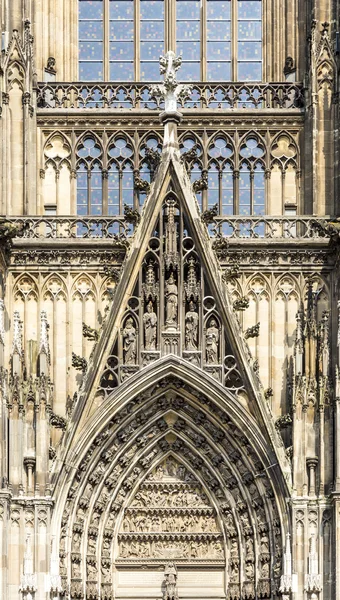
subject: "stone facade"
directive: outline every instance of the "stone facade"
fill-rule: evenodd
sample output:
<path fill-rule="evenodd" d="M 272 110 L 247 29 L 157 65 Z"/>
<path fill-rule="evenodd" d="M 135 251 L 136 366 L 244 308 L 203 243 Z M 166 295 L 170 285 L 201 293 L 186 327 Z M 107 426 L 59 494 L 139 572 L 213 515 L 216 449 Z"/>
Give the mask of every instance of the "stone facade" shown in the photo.
<path fill-rule="evenodd" d="M 163 83 L 153 86 L 137 83 L 78 83 L 78 0 L 3 0 L 0 6 L 2 37 L 0 80 L 0 207 L 0 597 L 6 600 L 113 600 L 145 598 L 249 600 L 253 599 L 336 600 L 340 595 L 340 405 L 339 186 L 338 1 L 263 0 L 263 82 L 181 85 L 180 59 L 174 55 L 174 30 L 166 30 L 166 55 L 160 59 Z M 242 170 L 247 171 L 252 196 L 258 171 L 263 175 L 264 215 L 241 215 Z M 99 173 L 103 209 L 99 215 L 79 215 L 79 191 L 84 173 L 90 206 L 92 173 Z M 234 215 L 223 214 L 224 193 L 230 180 L 235 198 Z M 219 185 L 215 203 L 210 201 L 214 172 Z M 117 193 L 117 210 L 110 215 L 112 189 Z M 124 204 L 124 189 L 131 193 L 132 205 Z M 169 15 L 175 3 L 165 0 Z"/>

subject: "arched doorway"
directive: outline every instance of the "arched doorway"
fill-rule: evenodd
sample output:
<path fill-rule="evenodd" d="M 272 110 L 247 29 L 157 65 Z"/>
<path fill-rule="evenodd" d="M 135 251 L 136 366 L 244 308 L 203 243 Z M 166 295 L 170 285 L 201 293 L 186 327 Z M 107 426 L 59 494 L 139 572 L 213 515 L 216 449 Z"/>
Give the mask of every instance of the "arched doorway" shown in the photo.
<path fill-rule="evenodd" d="M 71 483 L 59 482 L 61 492 L 55 517 L 55 528 L 60 527 L 60 568 L 65 587 L 69 587 L 71 598 L 161 598 L 164 568 L 169 560 L 176 562 L 180 598 L 274 598 L 281 572 L 283 533 L 287 526 L 285 481 L 272 449 L 253 419 L 238 400 L 207 375 L 198 382 L 194 365 L 184 365 L 175 357 L 168 357 L 163 363 L 135 375 L 136 383 L 116 391 L 89 424 L 72 453 L 78 464 Z"/>

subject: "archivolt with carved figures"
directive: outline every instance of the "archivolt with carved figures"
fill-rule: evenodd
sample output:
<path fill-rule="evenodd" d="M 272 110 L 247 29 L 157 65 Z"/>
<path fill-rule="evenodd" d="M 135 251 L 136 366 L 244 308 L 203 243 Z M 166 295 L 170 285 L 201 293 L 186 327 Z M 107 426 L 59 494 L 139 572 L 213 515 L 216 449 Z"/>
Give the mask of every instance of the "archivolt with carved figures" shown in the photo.
<path fill-rule="evenodd" d="M 246 413 L 229 391 L 223 401 L 213 393 L 208 396 L 175 374 L 161 377 L 144 391 L 121 403 L 118 389 L 113 395 L 104 421 L 98 421 L 91 442 L 80 451 L 73 479 L 69 481 L 67 496 L 59 499 L 55 517 L 55 528 L 60 527 L 60 571 L 65 589 L 70 589 L 71 598 L 98 598 L 100 588 L 102 598 L 114 598 L 115 573 L 134 565 L 161 568 L 169 559 L 188 569 L 215 567 L 225 572 L 227 598 L 271 598 L 279 582 L 281 571 L 282 534 L 287 525 L 286 508 L 275 499 L 286 495 L 280 488 L 285 486 L 282 475 L 272 466 L 273 456 L 251 418 L 242 425 Z M 137 380 L 142 376 L 138 373 L 131 377 Z M 235 417 L 237 409 L 241 418 Z"/>

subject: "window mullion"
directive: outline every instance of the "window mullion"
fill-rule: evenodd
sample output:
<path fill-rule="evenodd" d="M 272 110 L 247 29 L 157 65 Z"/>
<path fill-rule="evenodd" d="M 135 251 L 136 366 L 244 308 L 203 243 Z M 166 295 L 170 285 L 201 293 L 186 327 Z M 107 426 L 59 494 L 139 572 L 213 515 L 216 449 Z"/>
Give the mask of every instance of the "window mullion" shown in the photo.
<path fill-rule="evenodd" d="M 207 81 L 207 0 L 203 0 L 201 11 L 201 21 L 200 25 L 201 39 L 201 81 Z"/>
<path fill-rule="evenodd" d="M 238 21 L 237 0 L 232 0 L 231 15 L 231 23 L 232 39 L 231 43 L 232 47 L 232 62 L 231 77 L 232 81 L 237 81 L 237 51 L 238 25 Z"/>
<path fill-rule="evenodd" d="M 141 30 L 140 23 L 140 13 L 141 15 L 140 6 L 140 0 L 135 0 L 134 13 L 134 36 L 135 40 L 134 45 L 134 52 L 135 62 L 134 66 L 135 74 L 135 80 L 140 82 L 140 28 Z"/>
<path fill-rule="evenodd" d="M 109 40 L 110 36 L 110 25 L 109 21 L 110 17 L 110 0 L 104 0 L 104 12 L 103 19 L 104 17 L 103 38 L 103 56 L 104 64 L 103 73 L 104 81 L 109 81 L 110 77 L 109 72 L 109 60 L 110 44 Z"/>

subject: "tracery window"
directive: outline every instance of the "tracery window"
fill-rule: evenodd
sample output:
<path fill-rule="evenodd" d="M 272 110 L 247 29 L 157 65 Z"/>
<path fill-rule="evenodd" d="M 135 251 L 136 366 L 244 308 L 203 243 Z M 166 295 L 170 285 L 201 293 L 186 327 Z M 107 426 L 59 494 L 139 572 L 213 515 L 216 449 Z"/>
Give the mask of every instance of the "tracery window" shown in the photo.
<path fill-rule="evenodd" d="M 164 0 L 79 0 L 79 79 L 86 81 L 132 81 L 136 80 L 147 81 L 159 79 L 159 57 L 164 51 Z"/>
<path fill-rule="evenodd" d="M 180 76 L 181 80 L 204 81 L 258 81 L 262 79 L 262 0 L 176 0 L 165 13 L 165 0 L 79 0 L 79 79 L 85 81 L 150 81 L 159 80 L 159 56 L 174 45 L 171 40 L 176 40 L 176 52 L 182 54 L 183 60 Z"/>

